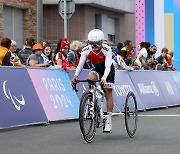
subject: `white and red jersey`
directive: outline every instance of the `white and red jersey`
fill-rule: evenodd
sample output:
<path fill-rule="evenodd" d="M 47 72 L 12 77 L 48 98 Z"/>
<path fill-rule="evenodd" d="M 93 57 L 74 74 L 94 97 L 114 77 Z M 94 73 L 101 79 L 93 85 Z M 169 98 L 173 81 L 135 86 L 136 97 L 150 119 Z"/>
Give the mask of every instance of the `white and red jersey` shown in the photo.
<path fill-rule="evenodd" d="M 113 58 L 113 64 L 115 68 L 116 69 L 129 70 L 133 70 L 133 67 L 127 66 L 124 60 L 123 56 L 119 55 L 117 55 L 117 56 Z"/>
<path fill-rule="evenodd" d="M 109 74 L 111 68 L 112 62 L 112 52 L 111 47 L 107 46 L 109 45 L 103 44 L 102 43 L 102 48 L 100 52 L 98 53 L 93 52 L 92 49 L 91 45 L 89 45 L 84 48 L 83 49 L 81 53 L 81 55 L 79 63 L 76 69 L 75 75 L 77 75 L 78 76 L 83 67 L 84 64 L 87 58 L 91 61 L 94 66 L 96 71 L 104 72 L 104 76 L 107 77 Z"/>

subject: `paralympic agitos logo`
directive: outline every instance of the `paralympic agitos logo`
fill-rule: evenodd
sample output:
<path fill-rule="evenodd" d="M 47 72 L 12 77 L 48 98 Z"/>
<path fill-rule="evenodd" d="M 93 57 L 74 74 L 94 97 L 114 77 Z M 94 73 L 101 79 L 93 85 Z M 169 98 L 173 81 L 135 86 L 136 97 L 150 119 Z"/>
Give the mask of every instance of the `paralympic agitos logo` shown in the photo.
<path fill-rule="evenodd" d="M 7 80 L 6 79 L 3 83 L 3 90 L 4 94 L 7 99 L 11 100 L 15 108 L 19 111 L 20 111 L 22 105 L 25 105 L 25 100 L 23 96 L 22 95 L 21 93 L 21 98 L 20 99 L 15 96 L 11 93 L 10 89 L 6 87 Z"/>

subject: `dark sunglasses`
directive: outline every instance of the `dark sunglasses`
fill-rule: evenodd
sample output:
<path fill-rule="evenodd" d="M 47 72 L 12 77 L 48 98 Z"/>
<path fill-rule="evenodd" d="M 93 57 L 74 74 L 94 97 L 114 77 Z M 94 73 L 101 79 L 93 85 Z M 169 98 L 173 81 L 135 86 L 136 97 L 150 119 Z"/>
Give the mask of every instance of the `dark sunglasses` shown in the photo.
<path fill-rule="evenodd" d="M 64 50 L 69 49 L 68 47 L 65 47 L 63 48 Z"/>
<path fill-rule="evenodd" d="M 100 45 L 104 42 L 102 41 L 89 41 L 89 44 L 93 46 L 96 45 Z"/>

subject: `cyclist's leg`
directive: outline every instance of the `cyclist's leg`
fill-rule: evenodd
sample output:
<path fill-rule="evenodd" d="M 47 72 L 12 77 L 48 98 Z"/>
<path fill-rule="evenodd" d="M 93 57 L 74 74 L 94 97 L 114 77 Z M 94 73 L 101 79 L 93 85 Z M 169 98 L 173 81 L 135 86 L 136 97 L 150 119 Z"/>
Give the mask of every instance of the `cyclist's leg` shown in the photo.
<path fill-rule="evenodd" d="M 107 112 L 112 112 L 113 108 L 113 104 L 114 106 L 113 102 L 112 91 L 112 87 L 104 87 L 105 95 L 107 103 Z M 111 70 L 107 78 L 107 83 L 114 83 L 115 79 L 115 72 L 113 64 L 111 67 Z"/>
<path fill-rule="evenodd" d="M 114 104 L 113 101 L 112 93 L 112 89 L 108 88 L 104 88 L 105 93 L 104 91 L 105 95 L 105 96 L 107 103 L 107 112 L 112 112 Z"/>
<path fill-rule="evenodd" d="M 104 132 L 110 132 L 112 128 L 112 119 L 111 121 L 112 116 L 113 106 L 114 106 L 112 94 L 112 87 L 107 87 L 105 88 L 104 88 L 106 100 L 107 102 L 107 112 L 108 114 L 104 130 Z M 107 82 L 114 83 L 115 75 L 115 71 L 113 66 L 112 65 L 111 70 L 107 78 Z"/>
<path fill-rule="evenodd" d="M 110 132 L 112 128 L 112 119 L 111 121 L 112 117 L 113 104 L 112 93 L 112 88 L 111 90 L 106 88 L 105 91 L 105 95 L 107 103 L 107 118 L 104 129 L 103 131 L 106 132 Z"/>

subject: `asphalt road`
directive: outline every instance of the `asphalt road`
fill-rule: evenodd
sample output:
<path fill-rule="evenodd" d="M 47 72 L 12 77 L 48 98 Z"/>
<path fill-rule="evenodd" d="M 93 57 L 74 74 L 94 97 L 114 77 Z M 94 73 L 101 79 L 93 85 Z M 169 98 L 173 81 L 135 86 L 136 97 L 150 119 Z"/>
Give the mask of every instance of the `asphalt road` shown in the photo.
<path fill-rule="evenodd" d="M 113 128 L 110 134 L 102 134 L 102 128 L 98 129 L 95 137 L 92 143 L 88 144 L 83 139 L 79 128 L 79 124 L 77 120 L 72 121 L 60 122 L 54 122 L 47 126 L 38 125 L 21 127 L 10 129 L 4 130 L 0 130 L 0 154 L 180 154 L 180 148 L 179 146 L 180 142 L 180 106 L 175 108 L 163 109 L 159 110 L 149 111 L 139 113 L 138 128 L 134 138 L 129 138 L 126 132 L 124 122 L 124 116 L 117 116 L 113 117 Z"/>

